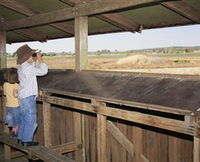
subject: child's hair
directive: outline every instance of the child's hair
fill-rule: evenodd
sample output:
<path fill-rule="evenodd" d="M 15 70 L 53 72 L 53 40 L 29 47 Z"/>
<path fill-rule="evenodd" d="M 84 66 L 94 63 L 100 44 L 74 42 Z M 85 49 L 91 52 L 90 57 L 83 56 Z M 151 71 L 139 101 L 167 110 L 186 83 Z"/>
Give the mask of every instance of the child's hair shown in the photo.
<path fill-rule="evenodd" d="M 7 68 L 4 74 L 4 80 L 7 82 L 12 84 L 20 82 L 18 80 L 18 76 L 17 69 L 15 68 L 9 68 L 8 70 Z"/>

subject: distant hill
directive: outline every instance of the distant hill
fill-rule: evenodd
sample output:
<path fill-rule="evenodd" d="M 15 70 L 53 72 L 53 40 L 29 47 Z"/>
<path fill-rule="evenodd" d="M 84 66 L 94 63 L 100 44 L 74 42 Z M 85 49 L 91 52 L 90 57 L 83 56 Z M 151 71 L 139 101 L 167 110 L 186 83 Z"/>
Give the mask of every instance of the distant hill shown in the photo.
<path fill-rule="evenodd" d="M 154 53 L 177 53 L 181 52 L 190 53 L 196 51 L 200 51 L 200 46 L 191 46 L 193 47 L 189 46 L 175 46 L 173 47 L 169 47 L 153 48 L 142 49 L 136 50 L 130 50 L 126 52 L 131 53 L 143 52 L 147 53 L 149 52 Z"/>

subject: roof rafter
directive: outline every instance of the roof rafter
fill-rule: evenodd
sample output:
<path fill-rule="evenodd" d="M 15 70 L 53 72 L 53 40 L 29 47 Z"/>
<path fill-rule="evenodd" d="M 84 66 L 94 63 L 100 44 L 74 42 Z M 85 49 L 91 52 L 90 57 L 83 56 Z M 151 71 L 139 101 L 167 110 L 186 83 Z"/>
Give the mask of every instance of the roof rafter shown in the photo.
<path fill-rule="evenodd" d="M 124 30 L 133 32 L 138 31 L 139 31 L 140 25 L 137 23 L 133 21 L 133 20 L 126 16 L 124 16 L 120 14 L 113 13 L 111 14 L 102 14 L 98 16 L 95 17 L 101 18 L 100 19 L 105 21 Z"/>
<path fill-rule="evenodd" d="M 117 13 L 113 13 L 111 14 L 105 14 L 97 15 L 96 17 L 113 25 L 123 30 L 127 31 L 136 32 L 134 31 L 139 31 L 140 25 L 130 18 L 126 16 L 121 15 Z M 79 0 L 60 0 L 60 1 L 69 5 L 73 7 L 74 6 L 78 4 L 83 3 L 83 1 Z M 86 3 L 87 1 L 87 3 L 91 1 L 92 0 L 85 0 Z"/>
<path fill-rule="evenodd" d="M 24 36 L 25 37 L 35 40 L 39 40 L 41 42 L 46 42 L 47 38 L 47 36 L 46 35 L 36 31 L 29 29 L 22 29 L 15 31 L 15 32 Z M 16 11 L 22 13 L 28 13 L 30 16 L 32 13 L 29 8 L 23 7 L 20 5 L 14 0 L 10 1 L 12 0 L 1 0 L 0 3 L 2 5 L 8 8 Z"/>
<path fill-rule="evenodd" d="M 183 1 L 178 1 L 174 2 L 166 2 L 160 3 L 164 6 L 172 10 L 185 17 L 191 20 L 196 23 L 200 23 L 200 10 L 197 9 L 193 7 L 187 3 Z"/>
<path fill-rule="evenodd" d="M 73 19 L 76 17 L 81 16 L 86 16 L 104 13 L 109 11 L 109 12 L 127 8 L 141 6 L 141 5 L 153 3 L 154 5 L 156 1 L 157 3 L 164 2 L 161 0 L 127 0 L 104 0 L 98 1 L 100 0 L 94 0 L 96 1 L 92 1 L 89 3 L 85 3 L 77 5 L 74 7 L 69 8 L 65 8 L 58 10 L 40 14 L 18 20 L 13 21 L 5 23 L 6 30 L 11 30 L 36 26 L 47 24 L 49 24 L 55 22 L 63 21 Z"/>
<path fill-rule="evenodd" d="M 28 38 L 30 38 L 34 40 L 39 40 L 41 42 L 46 42 L 47 38 L 47 36 L 44 36 L 46 35 L 39 33 L 41 32 L 34 31 L 30 29 L 25 29 L 21 30 L 15 30 L 14 32 L 18 33 Z"/>
<path fill-rule="evenodd" d="M 31 16 L 36 15 L 42 13 L 40 12 L 35 10 L 27 7 L 22 4 L 21 4 L 15 0 L 0 0 L 0 4 L 6 7 L 22 14 L 26 16 Z M 69 30 L 67 29 L 69 29 L 67 25 L 65 23 L 64 25 L 60 23 L 58 24 L 49 24 L 53 27 L 59 30 L 63 30 L 62 31 L 67 33 L 71 35 L 75 34 Z"/>

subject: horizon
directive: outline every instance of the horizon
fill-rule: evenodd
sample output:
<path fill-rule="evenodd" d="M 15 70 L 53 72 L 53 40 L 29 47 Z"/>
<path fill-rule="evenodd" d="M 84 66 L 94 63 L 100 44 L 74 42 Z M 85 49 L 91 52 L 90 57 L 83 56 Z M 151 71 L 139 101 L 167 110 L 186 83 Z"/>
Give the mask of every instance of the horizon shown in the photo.
<path fill-rule="evenodd" d="M 200 46 L 200 38 L 197 33 L 200 33 L 200 25 L 189 25 L 187 26 L 172 27 L 153 29 L 145 30 L 140 33 L 135 33 L 125 32 L 106 34 L 97 35 L 93 35 L 88 37 L 88 52 L 101 50 L 120 51 L 140 50 L 160 48 L 181 47 L 196 47 Z M 64 52 L 70 52 L 74 53 L 74 37 L 72 38 L 64 38 L 60 39 L 50 40 L 44 43 L 38 42 L 32 42 L 14 43 L 10 45 L 8 44 L 6 45 L 7 53 L 14 53 L 18 48 L 24 44 L 28 44 L 31 48 L 36 49 L 40 49 L 41 51 L 46 53 L 51 52 L 59 53 Z"/>

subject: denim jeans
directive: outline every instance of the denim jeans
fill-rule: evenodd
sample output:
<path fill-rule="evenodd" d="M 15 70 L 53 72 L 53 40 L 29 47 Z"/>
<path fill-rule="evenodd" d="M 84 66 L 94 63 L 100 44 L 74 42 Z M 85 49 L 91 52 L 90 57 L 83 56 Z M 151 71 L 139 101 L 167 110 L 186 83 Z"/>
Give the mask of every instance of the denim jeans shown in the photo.
<path fill-rule="evenodd" d="M 36 118 L 36 96 L 34 95 L 21 99 L 19 99 L 20 105 L 20 123 L 18 132 L 18 136 L 17 138 L 23 142 L 31 142 L 33 139 L 34 133 L 37 127 Z"/>
<path fill-rule="evenodd" d="M 19 113 L 20 115 L 20 108 L 18 107 L 6 107 L 6 115 L 4 120 L 6 124 L 7 123 L 9 127 L 14 127 L 19 124 L 20 117 Z"/>

